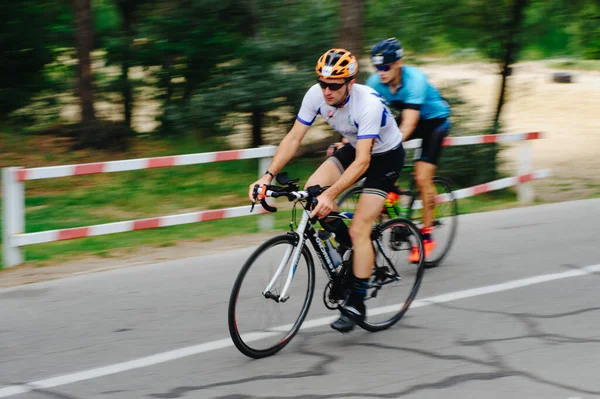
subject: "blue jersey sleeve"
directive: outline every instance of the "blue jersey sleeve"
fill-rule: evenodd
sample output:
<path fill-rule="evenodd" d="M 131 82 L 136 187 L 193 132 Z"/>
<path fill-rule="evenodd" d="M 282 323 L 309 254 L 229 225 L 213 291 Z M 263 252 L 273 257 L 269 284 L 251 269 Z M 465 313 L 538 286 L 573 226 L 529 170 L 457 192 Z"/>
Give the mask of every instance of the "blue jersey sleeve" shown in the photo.
<path fill-rule="evenodd" d="M 404 101 L 405 108 L 419 110 L 426 100 L 427 89 L 428 87 L 427 80 L 424 74 L 414 74 L 408 81 L 406 87 L 405 86 L 406 97 Z"/>

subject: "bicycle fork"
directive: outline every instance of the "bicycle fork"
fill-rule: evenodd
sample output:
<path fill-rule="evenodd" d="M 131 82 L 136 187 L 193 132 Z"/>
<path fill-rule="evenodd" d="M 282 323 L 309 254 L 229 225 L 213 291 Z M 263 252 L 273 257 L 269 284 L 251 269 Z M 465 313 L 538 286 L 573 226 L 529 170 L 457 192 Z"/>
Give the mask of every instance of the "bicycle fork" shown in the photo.
<path fill-rule="evenodd" d="M 277 302 L 284 302 L 288 300 L 290 296 L 286 296 L 288 290 L 291 283 L 301 256 L 303 247 L 305 242 L 304 232 L 309 220 L 309 211 L 304 210 L 301 220 L 296 231 L 298 239 L 298 242 L 293 253 L 293 260 L 284 286 L 282 291 L 279 296 L 271 294 L 271 290 L 288 263 L 292 254 L 293 247 L 287 248 L 282 260 L 279 265 L 274 275 L 262 294 L 267 298 L 275 300 Z"/>

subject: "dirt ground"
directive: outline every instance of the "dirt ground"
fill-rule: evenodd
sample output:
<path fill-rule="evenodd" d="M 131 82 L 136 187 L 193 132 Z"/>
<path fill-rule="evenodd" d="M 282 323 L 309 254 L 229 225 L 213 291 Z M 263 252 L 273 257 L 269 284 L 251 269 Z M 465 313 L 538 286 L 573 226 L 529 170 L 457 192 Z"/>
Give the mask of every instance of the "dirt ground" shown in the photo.
<path fill-rule="evenodd" d="M 533 169 L 552 169 L 553 176 L 535 183 L 536 199 L 546 202 L 552 202 L 586 198 L 593 195 L 600 195 L 600 84 L 600 71 L 572 71 L 574 83 L 562 84 L 552 82 L 552 74 L 558 70 L 547 68 L 543 62 L 523 62 L 514 66 L 514 75 L 510 78 L 508 97 L 502 116 L 502 123 L 506 132 L 519 132 L 540 131 L 545 133 L 545 138 L 533 141 Z M 442 84 L 457 79 L 464 79 L 467 84 L 461 87 L 461 92 L 467 99 L 478 107 L 477 112 L 480 120 L 489 120 L 494 113 L 501 79 L 498 67 L 492 64 L 474 63 L 447 66 L 439 65 L 424 68 L 433 82 Z M 507 162 L 505 167 L 513 175 L 515 171 L 519 144 L 509 146 L 501 155 Z"/>
<path fill-rule="evenodd" d="M 600 195 L 600 71 L 572 71 L 575 80 L 569 84 L 553 83 L 551 77 L 556 70 L 548 68 L 544 62 L 525 62 L 515 65 L 502 120 L 506 132 L 543 131 L 546 138 L 533 142 L 533 169 L 552 169 L 552 177 L 534 182 L 536 200 L 547 202 L 581 199 Z M 27 265 L 0 271 L 0 288 L 81 274 L 208 254 L 232 248 L 258 244 L 271 234 L 257 234 L 215 240 L 207 243 L 191 242 L 182 242 L 173 247 L 164 248 L 144 247 L 131 254 L 115 252 L 111 258 L 87 258 L 49 267 L 37 267 Z M 460 88 L 461 92 L 471 103 L 475 104 L 474 111 L 480 121 L 490 120 L 495 108 L 500 82 L 499 69 L 497 65 L 485 63 L 450 64 L 435 63 L 422 67 L 434 84 L 444 85 L 459 81 L 464 83 Z M 505 170 L 514 175 L 519 143 L 507 147 L 500 156 L 506 161 Z M 308 138 L 313 139 L 323 135 L 323 130 L 313 128 Z"/>

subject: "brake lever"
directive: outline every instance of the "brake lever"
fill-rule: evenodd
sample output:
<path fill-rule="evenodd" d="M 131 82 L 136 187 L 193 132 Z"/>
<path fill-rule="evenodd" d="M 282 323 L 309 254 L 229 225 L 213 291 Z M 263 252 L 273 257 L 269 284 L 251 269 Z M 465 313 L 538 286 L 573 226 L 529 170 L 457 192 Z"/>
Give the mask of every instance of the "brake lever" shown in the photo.
<path fill-rule="evenodd" d="M 277 208 L 271 206 L 267 203 L 265 198 L 264 197 L 259 200 L 259 201 L 262 207 L 269 212 L 273 213 L 277 212 Z M 259 195 L 260 186 L 256 184 L 253 189 L 253 197 L 256 200 L 252 202 L 250 213 L 252 213 Z M 279 187 L 275 186 L 265 185 L 265 191 L 268 190 L 275 191 L 279 191 L 282 189 Z"/>
<path fill-rule="evenodd" d="M 273 213 L 277 212 L 277 208 L 271 206 L 266 202 L 265 198 L 262 198 L 260 202 L 263 208 L 269 212 Z"/>
<path fill-rule="evenodd" d="M 311 211 L 312 212 L 318 204 L 318 202 L 317 198 L 313 197 L 310 208 L 309 208 Z M 318 220 L 318 216 L 313 216 L 315 217 L 310 218 L 310 222 L 314 225 L 317 221 Z"/>
<path fill-rule="evenodd" d="M 258 193 L 259 185 L 257 184 L 256 183 L 253 189 L 253 195 L 254 201 L 252 201 L 251 206 L 250 213 L 252 213 L 255 206 L 257 197 L 258 197 Z"/>

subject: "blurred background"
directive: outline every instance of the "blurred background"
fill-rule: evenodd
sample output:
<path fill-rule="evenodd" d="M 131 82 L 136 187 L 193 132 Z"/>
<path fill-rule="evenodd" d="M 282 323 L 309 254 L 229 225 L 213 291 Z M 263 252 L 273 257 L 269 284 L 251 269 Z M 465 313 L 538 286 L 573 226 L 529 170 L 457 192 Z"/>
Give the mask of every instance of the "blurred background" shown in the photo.
<path fill-rule="evenodd" d="M 535 184 L 538 202 L 600 196 L 598 114 L 600 99 L 600 3 L 596 0 L 418 0 L 408 1 L 386 0 L 252 0 L 242 1 L 220 0 L 28 0 L 6 2 L 1 9 L 0 42 L 4 54 L 0 66 L 0 167 L 59 165 L 254 147 L 279 142 L 291 126 L 304 94 L 315 81 L 314 63 L 330 47 L 345 47 L 360 57 L 360 84 L 373 72 L 368 58 L 370 47 L 381 39 L 396 36 L 406 49 L 405 64 L 421 67 L 453 106 L 453 135 L 535 131 L 547 132 L 547 138 L 534 143 L 534 167 L 552 167 L 555 177 Z M 188 211 L 246 204 L 245 191 L 257 174 L 257 160 L 251 160 L 112 174 L 27 182 L 27 232 L 87 225 Z M 176 240 L 255 231 L 256 226 L 241 219 L 131 233 L 124 240 L 109 236 L 27 247 L 28 261 L 42 262 L 72 253 L 84 252 L 110 257 L 114 248 L 144 244 L 170 246 Z M 457 189 L 514 174 L 515 147 L 487 145 L 446 148 L 439 173 L 453 180 Z M 321 122 L 312 129 L 288 171 L 304 180 L 323 159 L 327 145 L 338 138 Z M 514 190 L 504 190 L 463 203 L 462 212 L 515 205 Z M 288 218 L 277 222 L 285 227 Z"/>

